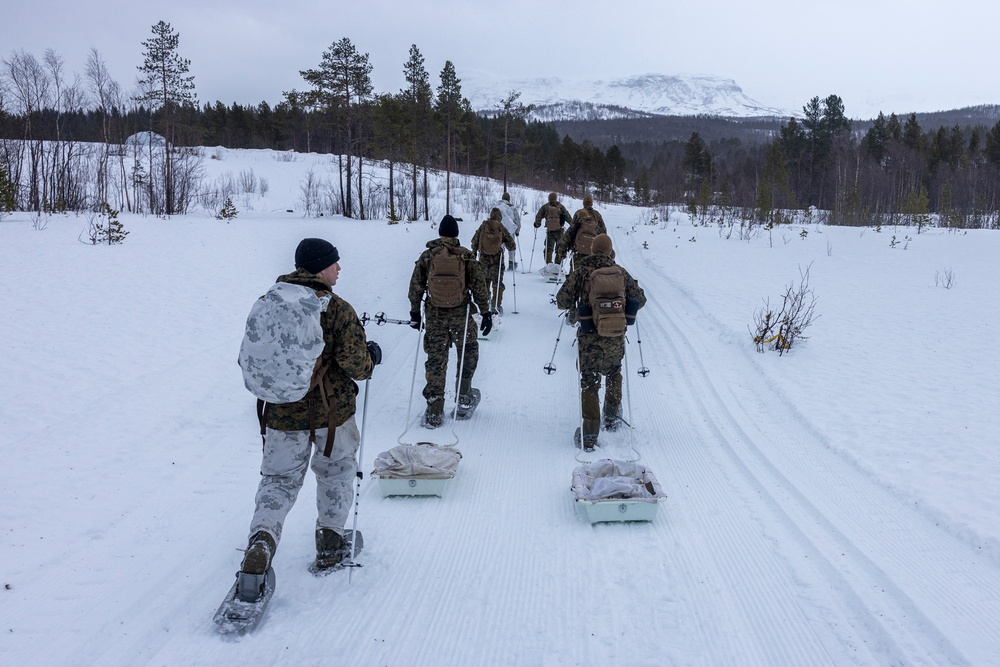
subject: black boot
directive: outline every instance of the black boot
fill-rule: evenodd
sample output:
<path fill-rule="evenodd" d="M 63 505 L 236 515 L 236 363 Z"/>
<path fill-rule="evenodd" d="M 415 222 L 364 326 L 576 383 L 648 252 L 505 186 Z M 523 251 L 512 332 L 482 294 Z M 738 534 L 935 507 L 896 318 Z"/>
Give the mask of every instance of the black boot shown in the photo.
<path fill-rule="evenodd" d="M 241 566 L 241 572 L 248 574 L 264 575 L 270 567 L 276 548 L 276 542 L 272 536 L 265 531 L 259 531 L 251 538 Z"/>
<path fill-rule="evenodd" d="M 320 528 L 316 530 L 316 554 L 315 568 L 321 570 L 336 566 L 344 560 L 345 556 L 345 543 L 343 537 L 332 529 L 326 528 Z"/>

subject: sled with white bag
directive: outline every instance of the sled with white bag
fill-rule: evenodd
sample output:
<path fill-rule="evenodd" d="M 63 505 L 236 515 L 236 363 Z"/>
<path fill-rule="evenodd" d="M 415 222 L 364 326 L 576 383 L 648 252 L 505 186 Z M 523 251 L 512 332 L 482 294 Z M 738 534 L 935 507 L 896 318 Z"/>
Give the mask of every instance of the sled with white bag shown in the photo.
<path fill-rule="evenodd" d="M 591 524 L 602 522 L 618 522 L 651 521 L 655 518 L 659 505 L 666 497 L 656 478 L 648 468 L 637 463 L 610 459 L 605 459 L 579 466 L 573 472 L 571 489 L 574 494 L 577 510 L 583 512 Z"/>
<path fill-rule="evenodd" d="M 460 451 L 451 447 L 445 447 L 429 443 L 402 444 L 380 454 L 375 460 L 372 475 L 378 479 L 380 489 L 384 497 L 395 496 L 442 496 L 449 482 L 454 476 L 459 462 L 462 456 Z"/>

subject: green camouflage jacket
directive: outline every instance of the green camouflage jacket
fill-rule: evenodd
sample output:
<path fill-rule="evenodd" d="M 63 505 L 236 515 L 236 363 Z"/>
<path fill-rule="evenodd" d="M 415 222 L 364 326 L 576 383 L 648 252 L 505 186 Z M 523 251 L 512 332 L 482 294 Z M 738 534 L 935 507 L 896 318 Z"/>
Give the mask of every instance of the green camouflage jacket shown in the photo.
<path fill-rule="evenodd" d="M 607 234 L 607 230 L 606 225 L 601 214 L 592 207 L 579 209 L 574 215 L 572 222 L 568 228 L 564 231 L 557 244 L 557 257 L 556 261 L 560 262 L 568 253 L 572 249 L 576 239 L 576 235 L 585 219 L 584 213 L 589 213 L 591 218 L 597 223 L 597 234 Z"/>
<path fill-rule="evenodd" d="M 585 287 L 587 279 L 592 271 L 598 268 L 616 265 L 613 258 L 605 254 L 597 254 L 578 258 L 575 270 L 569 275 L 556 295 L 557 306 L 563 310 L 575 308 L 577 303 L 586 299 Z M 624 273 L 626 297 L 638 299 L 640 309 L 647 302 L 643 291 L 627 271 L 622 267 Z"/>
<path fill-rule="evenodd" d="M 321 325 L 324 333 L 325 347 L 321 360 L 328 368 L 324 378 L 324 387 L 332 410 L 328 413 L 319 386 L 315 387 L 299 402 L 283 404 L 268 404 L 267 427 L 279 430 L 310 430 L 310 412 L 314 417 L 315 428 L 341 425 L 356 413 L 356 397 L 359 390 L 355 381 L 371 378 L 373 365 L 366 347 L 366 333 L 352 306 L 334 293 L 329 305 L 321 316 Z M 318 276 L 298 268 L 294 273 L 279 277 L 276 282 L 285 282 L 330 291 L 331 286 Z"/>
<path fill-rule="evenodd" d="M 426 292 L 431 251 L 441 245 L 449 245 L 460 247 L 459 239 L 450 237 L 440 237 L 426 243 L 426 248 L 416 261 L 409 286 L 408 297 L 411 311 L 420 312 L 421 303 Z M 489 293 L 484 273 L 481 265 L 475 258 L 471 251 L 464 249 L 463 258 L 466 263 L 466 283 L 467 293 L 466 298 L 461 305 L 455 308 L 464 308 L 469 302 L 469 291 L 474 302 L 480 312 L 489 312 Z M 440 309 L 427 302 L 425 306 L 425 317 L 435 317 L 439 311 L 456 309 Z"/>

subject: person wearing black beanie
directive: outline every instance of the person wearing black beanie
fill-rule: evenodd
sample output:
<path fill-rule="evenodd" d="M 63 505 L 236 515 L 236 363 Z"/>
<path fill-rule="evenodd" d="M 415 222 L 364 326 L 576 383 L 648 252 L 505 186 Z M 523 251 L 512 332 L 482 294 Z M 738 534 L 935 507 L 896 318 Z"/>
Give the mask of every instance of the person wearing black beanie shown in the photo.
<path fill-rule="evenodd" d="M 314 471 L 317 485 L 316 558 L 311 567 L 317 571 L 337 567 L 351 552 L 350 533 L 344 529 L 354 495 L 360 434 L 355 416 L 359 381 L 368 379 L 383 357 L 377 343 L 367 340 L 365 329 L 352 306 L 332 291 L 340 271 L 338 249 L 329 242 L 318 238 L 304 238 L 295 249 L 295 271 L 281 276 L 257 304 L 265 304 L 251 311 L 240 356 L 245 382 L 258 399 L 258 416 L 264 441 L 260 477 L 247 548 L 237 577 L 241 601 L 254 601 L 261 593 L 257 583 L 268 573 L 288 515 L 303 483 L 307 464 Z M 289 381 L 297 368 L 312 369 L 308 389 Z M 309 333 L 318 327 L 321 340 Z"/>
<path fill-rule="evenodd" d="M 493 325 L 485 274 L 482 267 L 470 250 L 461 246 L 458 239 L 458 221 L 446 214 L 439 224 L 439 237 L 427 242 L 426 247 L 415 263 L 408 290 L 410 305 L 410 326 L 417 330 L 424 329 L 423 346 L 426 354 L 425 369 L 426 384 L 422 393 L 428 405 L 421 422 L 425 428 L 436 428 L 443 425 L 447 371 L 451 347 L 457 348 L 461 372 L 457 400 L 456 416 L 461 419 L 470 417 L 481 399 L 481 391 L 471 386 L 479 357 L 477 329 L 488 335 Z M 474 301 L 482 321 L 478 325 L 473 316 L 476 312 L 471 305 Z"/>
<path fill-rule="evenodd" d="M 295 268 L 301 268 L 313 274 L 318 274 L 335 263 L 339 262 L 340 257 L 337 248 L 324 239 L 314 238 L 304 238 L 298 245 L 295 252 Z"/>
<path fill-rule="evenodd" d="M 455 218 L 450 215 L 446 214 L 442 219 L 439 226 L 439 235 L 445 237 L 458 238 L 459 234 L 458 224 Z"/>

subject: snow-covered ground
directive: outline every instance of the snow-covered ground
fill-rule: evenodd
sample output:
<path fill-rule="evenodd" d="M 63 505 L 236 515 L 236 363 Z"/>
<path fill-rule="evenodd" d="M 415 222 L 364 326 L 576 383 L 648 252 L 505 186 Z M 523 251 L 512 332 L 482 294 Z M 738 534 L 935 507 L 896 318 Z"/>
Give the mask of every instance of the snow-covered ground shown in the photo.
<path fill-rule="evenodd" d="M 0 219 L 0 660 L 3 665 L 1000 665 L 1000 354 L 995 341 L 1000 334 L 1000 233 L 797 226 L 738 242 L 673 210 L 667 223 L 647 224 L 647 210 L 601 205 L 621 263 L 639 280 L 649 299 L 627 348 L 627 408 L 632 445 L 669 494 L 652 523 L 590 525 L 575 509 L 569 488 L 577 454 L 570 440 L 579 415 L 573 336 L 559 321 L 529 223 L 544 194 L 517 191 L 530 213 L 521 241 L 524 268 L 509 285 L 504 319 L 492 341 L 483 341 L 476 382 L 485 398 L 474 418 L 434 433 L 458 436 L 463 459 L 443 498 L 384 498 L 370 476 L 361 485 L 357 520 L 366 542 L 359 569 L 317 580 L 305 570 L 313 555 L 314 489 L 310 476 L 290 517 L 275 562 L 278 588 L 263 625 L 236 642 L 218 637 L 211 620 L 239 565 L 253 506 L 261 450 L 252 397 L 243 388 L 235 358 L 249 306 L 279 274 L 290 271 L 295 244 L 304 236 L 324 236 L 340 248 L 342 271 L 336 290 L 361 312 L 405 319 L 411 263 L 436 231 L 428 224 L 302 217 L 300 183 L 310 164 L 328 171 L 330 158 L 216 149 L 204 167 L 211 178 L 251 170 L 269 181 L 267 194 L 233 198 L 241 214 L 229 224 L 204 211 L 167 220 L 121 214 L 128 238 L 115 247 L 82 244 L 85 216 L 55 216 L 40 226 L 26 213 Z M 367 324 L 368 334 L 383 347 L 384 361 L 370 381 L 362 469 L 369 473 L 376 454 L 419 434 L 405 427 L 420 409 L 420 376 L 410 411 L 417 333 L 406 326 Z M 756 352 L 747 328 L 766 297 L 773 303 L 807 266 L 818 305 L 809 338 L 784 355 Z M 615 458 L 631 453 L 629 434 L 608 438 L 598 455 Z M 474 232 L 473 216 L 458 210 L 464 244 Z M 436 185 L 435 219 L 444 211 Z"/>

